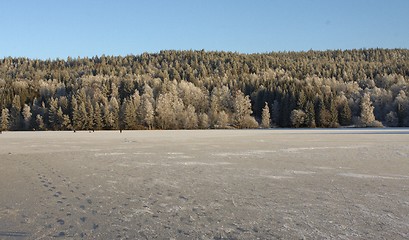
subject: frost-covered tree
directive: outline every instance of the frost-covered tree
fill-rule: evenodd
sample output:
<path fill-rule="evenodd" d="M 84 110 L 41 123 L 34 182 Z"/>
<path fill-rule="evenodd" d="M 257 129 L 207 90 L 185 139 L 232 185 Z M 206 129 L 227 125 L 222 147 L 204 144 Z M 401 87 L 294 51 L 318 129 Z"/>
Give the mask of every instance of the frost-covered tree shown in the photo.
<path fill-rule="evenodd" d="M 398 125 L 403 127 L 404 126 L 409 126 L 409 99 L 406 94 L 403 90 L 400 90 L 394 101 L 394 103 L 398 119 Z"/>
<path fill-rule="evenodd" d="M 199 113 L 198 118 L 198 127 L 201 129 L 205 129 L 209 128 L 209 118 L 207 114 L 205 113 Z"/>
<path fill-rule="evenodd" d="M 227 128 L 227 127 L 229 123 L 229 119 L 228 114 L 224 111 L 220 111 L 222 112 L 219 112 L 216 119 L 216 123 L 214 127 L 217 128 L 223 128 L 221 129 Z"/>
<path fill-rule="evenodd" d="M 252 113 L 250 96 L 245 96 L 241 91 L 237 91 L 234 100 L 234 114 L 233 114 L 235 126 L 239 128 L 246 128 L 250 127 L 248 123 L 255 123 L 249 119 L 253 118 L 251 116 Z"/>
<path fill-rule="evenodd" d="M 296 128 L 302 127 L 304 126 L 307 115 L 306 114 L 304 111 L 298 109 L 294 109 L 291 113 L 290 119 L 291 121 L 292 126 Z"/>
<path fill-rule="evenodd" d="M 198 128 L 198 118 L 194 106 L 190 105 L 189 104 L 185 111 L 183 121 L 183 128 L 186 129 L 194 129 Z"/>
<path fill-rule="evenodd" d="M 26 104 L 24 104 L 24 106 L 22 112 L 24 124 L 24 129 L 27 130 L 31 129 L 31 120 L 32 114 L 30 106 L 29 106 Z"/>
<path fill-rule="evenodd" d="M 393 127 L 397 127 L 399 125 L 399 121 L 397 113 L 393 111 L 391 111 L 386 115 L 385 120 L 385 122 L 386 126 Z"/>
<path fill-rule="evenodd" d="M 20 97 L 19 95 L 15 95 L 13 99 L 13 100 L 10 112 L 10 121 L 9 119 L 10 129 L 13 130 L 19 130 L 19 129 L 21 125 L 22 116 L 21 115 L 21 104 Z"/>
<path fill-rule="evenodd" d="M 279 124 L 280 114 L 280 104 L 278 100 L 274 100 L 273 105 L 272 103 L 271 115 L 271 117 L 272 115 L 271 120 L 274 126 L 277 126 Z"/>
<path fill-rule="evenodd" d="M 124 129 L 137 129 L 138 124 L 137 121 L 137 109 L 139 105 L 139 98 L 138 100 L 133 97 L 128 97 L 130 98 L 125 99 L 122 105 L 121 110 L 121 128 Z"/>
<path fill-rule="evenodd" d="M 94 129 L 94 109 L 90 98 L 87 98 L 85 106 L 86 111 L 85 118 L 85 128 L 86 130 L 90 130 Z M 81 105 L 80 106 L 81 108 Z"/>
<path fill-rule="evenodd" d="M 94 127 L 93 129 L 97 130 L 101 130 L 103 127 L 102 111 L 100 105 L 101 104 L 95 103 L 94 108 L 94 114 L 93 123 Z"/>
<path fill-rule="evenodd" d="M 1 131 L 5 131 L 9 129 L 9 110 L 7 108 L 3 108 L 1 113 L 0 124 L 0 129 Z"/>
<path fill-rule="evenodd" d="M 58 108 L 58 100 L 53 98 L 51 98 L 51 100 L 49 104 L 48 111 L 48 126 L 53 130 L 57 130 L 57 129 L 59 126 L 58 118 L 57 114 Z"/>
<path fill-rule="evenodd" d="M 369 93 L 365 93 L 362 98 L 361 101 L 360 107 L 361 107 L 360 121 L 363 126 L 368 126 L 375 121 L 375 117 L 373 112 L 374 108 L 372 105 L 372 104 Z"/>
<path fill-rule="evenodd" d="M 339 118 L 339 122 L 341 126 L 347 126 L 351 124 L 352 116 L 351 110 L 347 101 L 343 102 L 340 108 L 338 118 Z"/>
<path fill-rule="evenodd" d="M 119 129 L 119 113 L 120 109 L 119 104 L 116 98 L 112 97 L 109 102 L 109 110 L 107 114 L 106 119 L 108 129 Z"/>
<path fill-rule="evenodd" d="M 182 100 L 176 95 L 170 92 L 168 93 L 159 95 L 156 105 L 156 121 L 159 128 L 164 129 L 177 129 L 181 127 L 182 122 L 184 107 Z"/>
<path fill-rule="evenodd" d="M 152 129 L 153 128 L 154 120 L 154 108 L 151 102 L 152 101 L 146 100 L 144 101 L 143 102 L 143 121 L 146 127 L 148 127 L 148 129 Z"/>
<path fill-rule="evenodd" d="M 270 128 L 271 122 L 270 117 L 270 113 L 269 109 L 268 104 L 269 103 L 265 102 L 265 105 L 262 111 L 262 116 L 261 127 L 266 128 Z"/>
<path fill-rule="evenodd" d="M 40 114 L 37 114 L 36 117 L 36 125 L 37 125 L 36 129 L 39 130 L 45 130 L 45 126 L 43 118 Z"/>
<path fill-rule="evenodd" d="M 315 110 L 314 105 L 312 101 L 307 101 L 305 109 L 306 116 L 305 123 L 307 127 L 314 128 L 316 127 L 315 118 Z"/>

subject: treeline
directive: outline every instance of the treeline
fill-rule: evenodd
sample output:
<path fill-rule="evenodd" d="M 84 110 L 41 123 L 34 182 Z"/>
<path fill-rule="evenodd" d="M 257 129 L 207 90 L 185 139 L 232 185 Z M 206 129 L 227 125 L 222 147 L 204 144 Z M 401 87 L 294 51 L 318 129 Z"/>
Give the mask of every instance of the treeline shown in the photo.
<path fill-rule="evenodd" d="M 22 58 L 0 58 L 0 130 L 60 130 L 141 129 L 181 129 L 287 127 L 305 127 L 374 126 L 409 126 L 409 49 L 364 49 L 362 50 L 290 52 L 258 54 L 243 54 L 228 52 L 182 51 L 163 51 L 153 54 L 130 55 L 125 57 L 104 56 L 88 58 L 73 58 L 50 60 L 41 60 Z"/>

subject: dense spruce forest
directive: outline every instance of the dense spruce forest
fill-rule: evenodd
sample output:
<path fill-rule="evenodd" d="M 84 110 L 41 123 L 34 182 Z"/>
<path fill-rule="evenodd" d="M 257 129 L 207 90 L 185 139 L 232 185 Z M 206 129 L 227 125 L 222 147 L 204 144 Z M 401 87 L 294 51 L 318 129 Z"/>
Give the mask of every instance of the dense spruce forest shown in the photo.
<path fill-rule="evenodd" d="M 42 60 L 22 58 L 0 58 L 0 130 L 85 130 L 138 129 L 196 129 L 219 128 L 317 127 L 330 128 L 344 126 L 375 127 L 388 126 L 392 127 L 409 126 L 409 49 L 362 49 L 362 50 L 290 52 L 255 54 L 243 54 L 228 52 L 184 51 L 163 51 L 152 54 L 130 55 L 125 57 L 103 56 L 88 58 L 73 58 L 50 60 Z"/>

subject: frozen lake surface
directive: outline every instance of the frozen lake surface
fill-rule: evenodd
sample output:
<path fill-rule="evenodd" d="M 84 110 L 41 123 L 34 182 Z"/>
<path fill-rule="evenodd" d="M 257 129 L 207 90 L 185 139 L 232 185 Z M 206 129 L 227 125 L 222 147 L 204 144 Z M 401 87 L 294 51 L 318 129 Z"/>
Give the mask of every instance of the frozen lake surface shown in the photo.
<path fill-rule="evenodd" d="M 85 239 L 300 239 L 409 239 L 409 129 L 378 129 L 292 130 L 288 129 L 258 130 L 133 131 L 74 132 L 4 132 L 0 136 L 0 239 L 48 239 L 52 238 Z"/>

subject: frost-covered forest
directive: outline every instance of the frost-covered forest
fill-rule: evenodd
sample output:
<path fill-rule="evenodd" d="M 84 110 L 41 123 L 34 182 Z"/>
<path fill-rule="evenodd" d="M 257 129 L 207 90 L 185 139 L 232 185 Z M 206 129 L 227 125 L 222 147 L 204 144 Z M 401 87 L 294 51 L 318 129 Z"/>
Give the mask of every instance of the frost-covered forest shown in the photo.
<path fill-rule="evenodd" d="M 289 52 L 254 54 L 243 54 L 228 52 L 184 51 L 163 51 L 153 54 L 130 55 L 125 57 L 103 56 L 88 58 L 73 58 L 50 60 L 41 60 L 22 58 L 0 58 L 0 107 L 1 111 L 0 130 L 48 130 L 175 129 L 299 127 L 322 127 L 359 126 L 363 127 L 398 126 L 409 126 L 409 50 L 401 49 L 362 49 L 364 50 Z"/>

